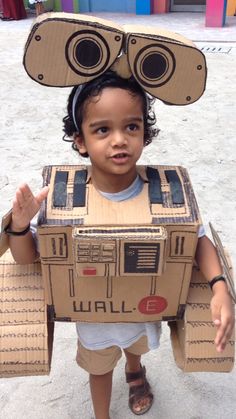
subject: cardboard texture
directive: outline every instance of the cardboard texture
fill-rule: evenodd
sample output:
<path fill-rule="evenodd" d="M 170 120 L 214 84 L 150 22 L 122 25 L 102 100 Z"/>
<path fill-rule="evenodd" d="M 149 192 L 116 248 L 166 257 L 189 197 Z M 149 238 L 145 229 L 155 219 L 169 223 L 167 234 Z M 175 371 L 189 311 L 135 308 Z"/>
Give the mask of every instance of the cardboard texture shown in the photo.
<path fill-rule="evenodd" d="M 41 261 L 32 265 L 20 266 L 14 263 L 8 251 L 0 260 L 1 296 L 1 315 L 0 319 L 1 341 L 0 376 L 5 377 L 19 375 L 47 374 L 50 369 L 53 333 L 47 322 L 46 305 L 53 325 L 54 320 L 101 322 L 133 322 L 162 320 L 169 321 L 173 351 L 177 365 L 186 372 L 201 371 L 230 372 L 234 364 L 234 335 L 223 354 L 217 353 L 214 346 L 215 328 L 211 319 L 210 307 L 211 293 L 209 286 L 196 267 L 192 268 L 201 220 L 191 184 L 186 170 L 181 167 L 166 166 L 138 167 L 138 172 L 145 182 L 143 192 L 131 202 L 113 203 L 100 196 L 91 183 L 89 166 L 48 166 L 43 171 L 44 185 L 50 185 L 49 195 L 40 210 L 38 231 Z M 234 298 L 232 266 L 216 232 L 211 225 L 212 232 L 231 294 Z M 3 224 L 8 224 L 12 214 L 8 213 Z"/>
<path fill-rule="evenodd" d="M 108 69 L 112 69 L 124 77 L 129 77 L 133 75 L 146 92 L 168 104 L 185 105 L 195 102 L 204 93 L 206 80 L 206 64 L 204 55 L 192 42 L 180 35 L 162 29 L 132 25 L 126 26 L 121 26 L 109 21 L 90 16 L 64 13 L 49 13 L 37 18 L 26 43 L 24 58 L 24 66 L 29 76 L 38 83 L 49 86 L 61 87 L 79 85 L 87 82 L 102 74 Z"/>
<path fill-rule="evenodd" d="M 11 218 L 11 209 L 2 219 L 1 225 L 0 240 L 0 256 L 2 256 L 7 250 L 9 246 L 8 241 L 8 237 L 6 233 L 4 231 L 6 227 L 10 224 Z"/>
<path fill-rule="evenodd" d="M 180 316 L 184 310 L 198 235 L 198 229 L 201 221 L 197 205 L 188 175 L 184 168 L 169 166 L 138 167 L 138 172 L 145 181 L 143 191 L 131 201 L 113 202 L 107 200 L 97 192 L 90 180 L 90 170 L 84 166 L 50 166 L 43 169 L 44 185 L 51 185 L 48 196 L 40 211 L 38 234 L 43 275 L 45 283 L 47 304 L 50 304 L 52 319 L 57 320 L 64 320 L 96 322 L 135 322 L 173 319 Z M 75 202 L 79 195 L 81 202 Z M 173 295 L 173 285 L 176 291 Z"/>
<path fill-rule="evenodd" d="M 0 259 L 0 288 L 1 292 L 0 305 L 0 377 L 5 377 L 31 375 L 40 375 L 49 374 L 52 348 L 53 334 L 53 324 L 48 325 L 47 318 L 47 307 L 45 303 L 45 298 L 40 261 L 30 265 L 17 265 L 8 250 Z"/>
<path fill-rule="evenodd" d="M 185 372 L 211 371 L 226 372 L 230 372 L 234 366 L 235 350 L 235 331 L 223 353 L 216 352 L 214 341 L 216 333 L 216 329 L 212 321 L 210 309 L 210 302 L 212 297 L 212 293 L 209 285 L 196 266 L 193 269 L 184 317 L 183 319 L 169 323 L 171 331 L 171 338 L 174 357 L 177 365 Z"/>

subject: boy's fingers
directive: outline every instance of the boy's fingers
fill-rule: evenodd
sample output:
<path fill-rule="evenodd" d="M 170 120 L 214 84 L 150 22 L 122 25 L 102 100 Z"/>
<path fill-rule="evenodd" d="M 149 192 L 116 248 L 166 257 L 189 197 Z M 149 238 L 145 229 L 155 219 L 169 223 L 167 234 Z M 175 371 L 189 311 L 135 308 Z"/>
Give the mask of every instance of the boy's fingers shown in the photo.
<path fill-rule="evenodd" d="M 212 320 L 215 325 L 219 325 L 221 322 L 221 315 L 220 308 L 217 307 L 213 305 L 211 307 L 211 312 Z"/>
<path fill-rule="evenodd" d="M 49 191 L 49 187 L 47 186 L 46 186 L 35 196 L 37 197 L 35 197 L 38 203 L 40 204 L 47 196 Z"/>
<path fill-rule="evenodd" d="M 16 192 L 16 199 L 18 204 L 20 208 L 22 207 L 24 203 L 24 199 L 21 189 L 18 189 Z"/>
<path fill-rule="evenodd" d="M 231 323 L 227 323 L 224 325 L 225 324 L 220 325 L 217 331 L 216 335 L 215 342 L 217 349 L 218 350 L 219 349 L 223 350 L 230 339 L 232 335 L 233 328 L 233 324 Z"/>
<path fill-rule="evenodd" d="M 15 198 L 12 203 L 12 206 L 13 212 L 19 212 L 21 208 L 17 199 Z"/>
<path fill-rule="evenodd" d="M 31 190 L 27 184 L 23 184 L 21 188 L 21 192 L 23 197 L 25 201 L 31 200 L 33 198 L 33 194 Z"/>

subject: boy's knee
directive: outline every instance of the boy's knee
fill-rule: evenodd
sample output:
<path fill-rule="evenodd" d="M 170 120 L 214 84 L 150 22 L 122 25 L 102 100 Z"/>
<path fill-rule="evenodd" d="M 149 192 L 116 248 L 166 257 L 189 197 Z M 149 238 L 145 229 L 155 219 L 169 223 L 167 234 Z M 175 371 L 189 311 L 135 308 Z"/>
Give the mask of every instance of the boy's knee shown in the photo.
<path fill-rule="evenodd" d="M 118 362 L 122 355 L 121 349 L 119 347 L 115 346 L 100 350 L 90 350 L 82 346 L 82 345 L 78 339 L 78 346 L 76 360 L 79 366 L 89 373 L 90 375 L 94 375 L 98 376 L 107 374 L 113 371 Z"/>

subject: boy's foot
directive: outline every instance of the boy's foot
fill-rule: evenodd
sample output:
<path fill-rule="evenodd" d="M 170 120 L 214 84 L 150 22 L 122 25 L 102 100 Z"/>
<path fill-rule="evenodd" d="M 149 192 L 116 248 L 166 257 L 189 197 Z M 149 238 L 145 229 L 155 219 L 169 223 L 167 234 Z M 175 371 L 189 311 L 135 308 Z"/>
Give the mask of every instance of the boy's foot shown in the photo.
<path fill-rule="evenodd" d="M 141 415 L 147 412 L 151 408 L 153 401 L 153 395 L 151 391 L 151 388 L 147 380 L 146 375 L 146 370 L 144 366 L 140 366 L 140 370 L 137 372 L 126 372 L 126 382 L 129 383 L 130 388 L 129 391 L 129 406 L 132 412 L 137 415 Z"/>

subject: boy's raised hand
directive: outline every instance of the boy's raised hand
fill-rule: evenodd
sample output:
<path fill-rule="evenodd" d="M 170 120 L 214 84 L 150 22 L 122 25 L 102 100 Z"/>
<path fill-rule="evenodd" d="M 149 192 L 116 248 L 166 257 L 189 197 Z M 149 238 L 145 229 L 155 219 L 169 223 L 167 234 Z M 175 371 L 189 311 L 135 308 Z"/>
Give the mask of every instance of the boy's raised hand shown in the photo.
<path fill-rule="evenodd" d="M 232 335 L 233 330 L 235 322 L 235 317 L 234 308 L 231 297 L 226 289 L 223 292 L 222 287 L 221 290 L 215 291 L 211 301 L 211 305 L 212 319 L 215 325 L 217 330 L 216 334 L 215 341 L 216 348 L 218 352 L 222 352 L 225 348 Z M 225 284 L 216 284 L 214 285 L 225 286 Z"/>
<path fill-rule="evenodd" d="M 26 228 L 37 213 L 43 200 L 46 198 L 49 190 L 48 186 L 44 187 L 38 194 L 34 195 L 31 190 L 27 184 L 23 184 L 17 189 L 15 197 L 13 201 L 12 215 L 12 219 L 11 228 L 15 231 L 19 230 L 20 231 Z"/>

